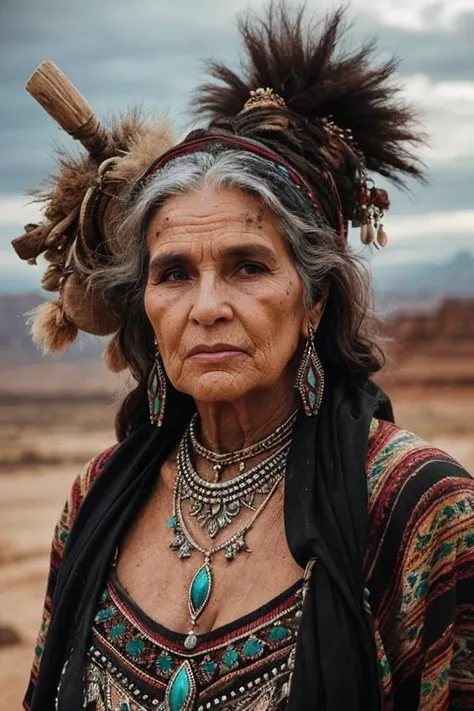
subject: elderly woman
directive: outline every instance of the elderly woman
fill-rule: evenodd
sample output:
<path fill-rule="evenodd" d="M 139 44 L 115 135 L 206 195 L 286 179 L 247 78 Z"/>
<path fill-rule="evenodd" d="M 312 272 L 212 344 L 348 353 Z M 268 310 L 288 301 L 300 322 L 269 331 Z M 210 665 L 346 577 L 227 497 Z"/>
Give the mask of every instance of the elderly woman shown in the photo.
<path fill-rule="evenodd" d="M 405 145 L 416 140 L 409 109 L 402 104 L 391 82 L 392 64 L 370 69 L 368 47 L 353 55 L 335 56 L 342 16 L 338 12 L 318 31 L 303 32 L 303 19 L 274 9 L 269 22 L 243 22 L 242 33 L 249 58 L 242 78 L 218 64 L 212 70 L 225 86 L 207 85 L 198 93 L 198 109 L 211 116 L 211 123 L 155 158 L 137 181 L 129 178 L 138 140 L 131 130 L 126 152 L 117 136 L 82 203 L 79 224 L 67 219 L 57 251 L 69 256 L 55 261 L 54 240 L 47 241 L 52 273 L 60 271 L 60 299 L 40 314 L 35 328 L 54 350 L 85 327 L 74 308 L 92 295 L 96 323 L 109 317 L 116 331 L 107 355 L 113 368 L 128 366 L 138 382 L 117 414 L 118 445 L 94 459 L 76 480 L 55 533 L 45 611 L 25 706 L 32 711 L 112 711 L 218 709 L 246 711 L 432 710 L 474 708 L 474 482 L 452 458 L 392 424 L 390 403 L 368 378 L 382 366 L 370 319 L 367 286 L 347 241 L 348 220 L 360 225 L 363 242 L 386 243 L 381 218 L 389 203 L 386 193 L 371 186 L 366 170 L 373 169 L 400 183 L 402 174 L 419 176 L 419 169 Z M 133 186 L 127 195 L 118 186 L 125 173 Z M 78 163 L 63 166 L 63 171 L 81 171 Z M 32 227 L 22 241 L 32 244 Z M 115 215 L 104 228 L 109 207 Z"/>

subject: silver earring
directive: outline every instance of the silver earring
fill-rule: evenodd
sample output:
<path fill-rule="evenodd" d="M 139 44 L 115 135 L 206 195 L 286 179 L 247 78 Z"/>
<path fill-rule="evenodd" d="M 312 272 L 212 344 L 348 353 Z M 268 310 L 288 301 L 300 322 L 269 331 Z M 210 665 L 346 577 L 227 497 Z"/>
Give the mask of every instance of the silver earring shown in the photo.
<path fill-rule="evenodd" d="M 161 428 L 163 421 L 165 412 L 166 398 L 166 377 L 159 352 L 157 349 L 154 363 L 148 378 L 147 391 L 150 419 L 151 424 Z"/>
<path fill-rule="evenodd" d="M 314 344 L 314 331 L 310 324 L 308 339 L 303 354 L 298 371 L 295 386 L 298 390 L 301 398 L 305 414 L 310 417 L 316 416 L 320 408 L 323 396 L 324 388 L 324 371 L 316 351 Z"/>

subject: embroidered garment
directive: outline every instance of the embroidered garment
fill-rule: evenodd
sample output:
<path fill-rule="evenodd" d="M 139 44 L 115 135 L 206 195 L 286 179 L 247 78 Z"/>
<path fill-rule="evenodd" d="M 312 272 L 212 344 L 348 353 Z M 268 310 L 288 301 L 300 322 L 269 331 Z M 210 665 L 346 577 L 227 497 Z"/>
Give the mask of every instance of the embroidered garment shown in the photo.
<path fill-rule="evenodd" d="M 367 470 L 369 533 L 365 559 L 365 572 L 377 646 L 384 711 L 449 711 L 474 708 L 474 480 L 445 453 L 432 447 L 416 436 L 387 422 L 373 420 L 368 443 L 366 465 Z M 27 710 L 34 691 L 43 649 L 51 618 L 51 602 L 66 541 L 83 500 L 113 450 L 109 450 L 86 466 L 75 482 L 55 532 L 45 607 L 29 685 L 24 705 Z"/>
<path fill-rule="evenodd" d="M 113 574 L 102 596 L 94 621 L 85 674 L 85 698 L 87 711 L 143 711 L 168 709 L 172 711 L 194 709 L 201 711 L 217 707 L 231 711 L 280 711 L 285 708 L 289 692 L 296 638 L 302 603 L 302 583 L 298 583 L 266 605 L 233 623 L 201 636 L 198 647 L 191 653 L 184 646 L 185 635 L 171 632 L 152 620 L 131 600 Z"/>

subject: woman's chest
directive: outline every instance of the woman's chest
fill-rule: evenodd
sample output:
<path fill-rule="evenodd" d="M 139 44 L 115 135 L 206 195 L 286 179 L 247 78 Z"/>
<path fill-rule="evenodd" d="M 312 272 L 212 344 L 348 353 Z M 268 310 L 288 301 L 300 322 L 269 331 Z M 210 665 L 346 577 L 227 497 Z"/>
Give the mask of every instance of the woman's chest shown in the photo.
<path fill-rule="evenodd" d="M 162 711 L 204 711 L 216 707 L 236 711 L 282 711 L 287 705 L 302 605 L 302 586 L 297 584 L 253 613 L 203 636 L 194 650 L 190 651 L 185 648 L 185 636 L 171 631 L 149 619 L 128 597 L 113 575 L 100 600 L 94 620 L 84 679 L 86 707 L 90 711 L 148 711 L 153 708 Z"/>
<path fill-rule="evenodd" d="M 287 545 L 282 514 L 283 499 L 278 495 L 260 519 L 247 533 L 244 540 L 245 548 L 230 556 L 226 541 L 235 537 L 234 545 L 240 542 L 238 525 L 213 540 L 208 538 L 191 519 L 192 541 L 197 541 L 197 547 L 190 546 L 183 555 L 182 534 L 169 525 L 172 514 L 171 498 L 166 491 L 157 490 L 121 544 L 117 570 L 118 579 L 129 595 L 150 618 L 177 632 L 188 633 L 193 626 L 198 635 L 211 631 L 245 615 L 258 608 L 302 578 L 302 571 L 292 557 Z M 194 600 L 194 622 L 190 610 Z"/>

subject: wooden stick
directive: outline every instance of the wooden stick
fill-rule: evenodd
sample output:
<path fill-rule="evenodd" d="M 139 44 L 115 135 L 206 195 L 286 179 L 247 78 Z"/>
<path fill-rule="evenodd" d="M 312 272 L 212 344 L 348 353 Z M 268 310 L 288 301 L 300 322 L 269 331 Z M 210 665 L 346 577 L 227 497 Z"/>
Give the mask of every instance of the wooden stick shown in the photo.
<path fill-rule="evenodd" d="M 92 157 L 99 159 L 103 158 L 110 143 L 109 135 L 96 116 L 88 103 L 82 95 L 54 63 L 48 60 L 39 65 L 26 84 L 26 89 L 40 104 L 53 119 L 67 132 L 87 149 Z"/>

